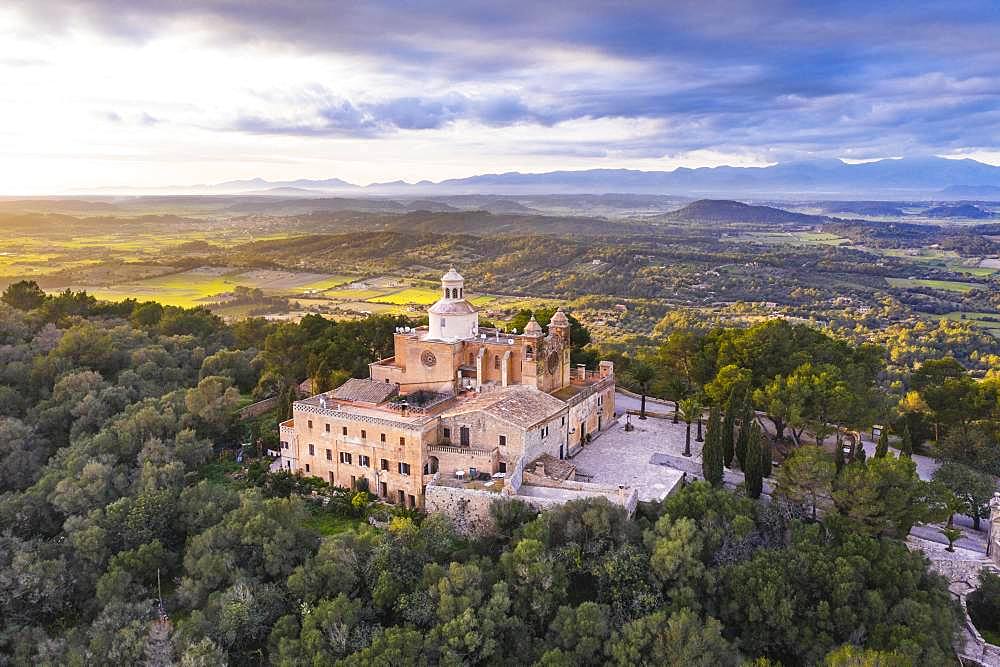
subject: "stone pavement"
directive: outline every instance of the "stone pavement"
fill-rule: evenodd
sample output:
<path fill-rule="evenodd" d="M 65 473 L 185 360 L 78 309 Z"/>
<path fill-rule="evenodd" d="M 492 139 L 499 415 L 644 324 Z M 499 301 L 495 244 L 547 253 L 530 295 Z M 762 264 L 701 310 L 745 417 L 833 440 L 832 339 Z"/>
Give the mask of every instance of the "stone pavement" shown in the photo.
<path fill-rule="evenodd" d="M 627 433 L 624 429 L 624 418 L 620 419 L 579 451 L 572 459 L 579 476 L 589 477 L 592 482 L 606 484 L 623 484 L 637 489 L 640 501 L 659 499 L 671 492 L 687 471 L 689 475 L 696 471 L 699 476 L 701 472 L 700 443 L 692 442 L 692 451 L 698 454 L 697 461 L 680 456 L 684 446 L 684 424 L 672 425 L 669 420 L 655 419 L 640 420 L 633 416 L 632 422 L 636 429 Z M 655 454 L 668 455 L 669 466 L 651 462 Z"/>
<path fill-rule="evenodd" d="M 635 427 L 633 431 L 624 431 L 625 417 L 620 417 L 617 423 L 607 429 L 572 458 L 579 476 L 589 476 L 594 483 L 621 484 L 637 488 L 640 501 L 657 500 L 670 493 L 683 476 L 690 481 L 703 478 L 701 451 L 703 444 L 696 441 L 697 425 L 692 425 L 690 458 L 684 456 L 686 426 L 683 422 L 673 424 L 671 419 L 649 417 L 645 421 L 632 414 L 630 423 Z M 726 469 L 723 474 L 726 485 L 734 488 L 744 482 L 742 472 Z M 772 488 L 771 480 L 764 480 L 764 494 L 769 495 Z"/>

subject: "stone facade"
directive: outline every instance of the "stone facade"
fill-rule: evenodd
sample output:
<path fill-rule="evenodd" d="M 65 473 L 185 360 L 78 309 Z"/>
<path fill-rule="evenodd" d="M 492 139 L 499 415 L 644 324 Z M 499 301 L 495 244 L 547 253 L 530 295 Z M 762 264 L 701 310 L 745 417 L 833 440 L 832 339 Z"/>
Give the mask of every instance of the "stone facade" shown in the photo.
<path fill-rule="evenodd" d="M 366 486 L 373 493 L 391 502 L 429 509 L 426 486 L 435 475 L 466 481 L 471 473 L 501 477 L 507 494 L 516 493 L 524 464 L 541 456 L 568 457 L 571 447 L 614 423 L 614 367 L 610 362 L 601 362 L 598 369 L 570 368 L 570 321 L 560 309 L 553 317 L 546 334 L 533 318 L 521 334 L 479 328 L 478 313 L 464 296 L 464 280 L 453 268 L 442 279 L 442 298 L 429 309 L 430 327 L 398 329 L 394 337 L 394 356 L 371 363 L 369 379 L 353 379 L 333 391 L 293 403 L 293 418 L 281 424 L 281 456 L 273 467 L 319 477 L 341 487 Z"/>

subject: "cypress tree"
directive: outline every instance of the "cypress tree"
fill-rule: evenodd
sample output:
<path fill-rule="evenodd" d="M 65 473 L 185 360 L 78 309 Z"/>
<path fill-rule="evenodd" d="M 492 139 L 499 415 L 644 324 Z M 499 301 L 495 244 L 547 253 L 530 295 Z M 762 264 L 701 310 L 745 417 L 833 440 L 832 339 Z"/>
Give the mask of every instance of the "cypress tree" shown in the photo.
<path fill-rule="evenodd" d="M 745 486 L 748 497 L 755 499 L 760 497 L 763 485 L 762 466 L 763 455 L 762 450 L 762 435 L 759 425 L 753 423 L 748 432 L 746 451 L 746 460 L 747 464 L 744 468 Z"/>
<path fill-rule="evenodd" d="M 842 470 L 846 463 L 844 456 L 843 447 L 842 445 L 835 445 L 835 463 L 837 475 Z"/>
<path fill-rule="evenodd" d="M 735 452 L 734 448 L 736 416 L 736 400 L 731 392 L 725 407 L 725 413 L 720 435 L 722 450 L 723 462 L 726 467 L 732 468 Z"/>
<path fill-rule="evenodd" d="M 720 411 L 717 407 L 711 407 L 702 453 L 704 478 L 714 486 L 719 486 L 723 479 L 723 435 Z"/>
<path fill-rule="evenodd" d="M 862 465 L 866 462 L 867 456 L 862 442 L 858 441 L 855 445 L 855 461 L 862 464 Z"/>
<path fill-rule="evenodd" d="M 773 458 L 772 447 L 770 439 L 766 434 L 761 431 L 762 446 L 761 447 L 762 456 L 761 461 L 761 474 L 763 478 L 767 478 L 771 476 L 772 472 Z"/>
<path fill-rule="evenodd" d="M 747 465 L 747 449 L 752 428 L 755 426 L 753 409 L 748 396 L 743 402 L 739 433 L 735 445 L 735 454 L 741 469 L 745 470 Z"/>
<path fill-rule="evenodd" d="M 912 458 L 913 448 L 912 438 L 908 423 L 904 421 L 904 427 L 901 436 L 900 453 L 900 457 Z"/>
<path fill-rule="evenodd" d="M 874 458 L 884 458 L 888 453 L 888 446 L 889 442 L 888 437 L 888 427 L 882 427 L 874 454 Z"/>

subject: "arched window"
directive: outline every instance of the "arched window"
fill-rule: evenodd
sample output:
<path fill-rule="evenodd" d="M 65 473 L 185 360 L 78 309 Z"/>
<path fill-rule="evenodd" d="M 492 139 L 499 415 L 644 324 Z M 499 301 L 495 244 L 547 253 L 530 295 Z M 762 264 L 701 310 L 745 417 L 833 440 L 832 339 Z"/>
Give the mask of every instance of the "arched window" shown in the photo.
<path fill-rule="evenodd" d="M 451 298 L 451 289 L 449 288 L 445 288 L 446 295 L 446 298 Z"/>
<path fill-rule="evenodd" d="M 460 298 L 464 298 L 464 288 L 459 288 L 459 296 Z"/>
<path fill-rule="evenodd" d="M 499 355 L 495 355 L 494 364 L 494 368 L 497 370 L 501 369 L 500 368 L 500 357 Z"/>
<path fill-rule="evenodd" d="M 526 348 L 526 357 L 531 358 L 533 351 L 532 346 L 528 345 Z"/>

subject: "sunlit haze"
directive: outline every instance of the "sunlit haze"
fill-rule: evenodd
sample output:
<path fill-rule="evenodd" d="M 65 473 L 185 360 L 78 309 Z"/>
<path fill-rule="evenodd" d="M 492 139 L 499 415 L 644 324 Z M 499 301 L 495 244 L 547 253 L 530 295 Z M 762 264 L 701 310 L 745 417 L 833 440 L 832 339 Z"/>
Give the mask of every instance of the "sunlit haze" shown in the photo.
<path fill-rule="evenodd" d="M 654 170 L 716 165 L 761 166 L 791 160 L 833 156 L 854 162 L 887 157 L 937 154 L 998 163 L 1000 52 L 994 47 L 998 13 L 987 4 L 915 3 L 872 20 L 864 3 L 838 3 L 838 9 L 792 10 L 780 3 L 762 3 L 752 11 L 737 3 L 683 3 L 670 11 L 554 3 L 537 13 L 515 7 L 500 19 L 493 4 L 468 4 L 459 12 L 320 2 L 278 4 L 202 3 L 200 10 L 165 9 L 174 3 L 93 2 L 21 2 L 0 11 L 0 194 L 20 194 L 205 183 L 244 178 L 341 178 L 354 183 L 451 178 L 483 173 L 620 167 Z"/>

